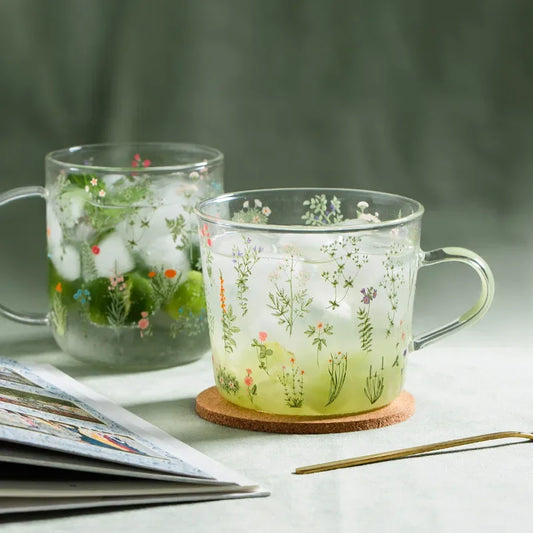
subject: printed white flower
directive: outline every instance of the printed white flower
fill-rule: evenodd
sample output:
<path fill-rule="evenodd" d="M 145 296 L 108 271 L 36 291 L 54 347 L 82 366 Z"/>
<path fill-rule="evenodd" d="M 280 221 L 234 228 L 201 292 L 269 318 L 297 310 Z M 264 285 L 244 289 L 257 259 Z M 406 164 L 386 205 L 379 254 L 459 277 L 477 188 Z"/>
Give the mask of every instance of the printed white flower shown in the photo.
<path fill-rule="evenodd" d="M 364 220 L 371 222 L 380 222 L 379 218 L 378 217 L 379 213 L 377 212 L 373 215 L 370 213 L 366 213 L 365 211 L 369 206 L 369 204 L 365 201 L 360 201 L 357 205 L 360 211 L 358 213 L 358 218 Z"/>
<path fill-rule="evenodd" d="M 90 182 L 92 186 L 96 186 L 98 182 L 98 179 L 94 177 L 93 177 Z"/>
<path fill-rule="evenodd" d="M 299 251 L 294 245 L 290 244 L 287 244 L 282 246 L 282 250 L 283 254 L 290 256 L 300 257 L 302 255 Z M 286 257 L 285 256 L 284 261 L 288 263 L 290 261 L 290 257 Z"/>
<path fill-rule="evenodd" d="M 199 173 L 195 171 L 193 171 L 189 174 L 189 178 L 195 180 L 199 178 Z"/>
<path fill-rule="evenodd" d="M 380 220 L 377 216 L 373 215 L 370 213 L 361 213 L 359 217 L 361 219 L 371 222 L 380 222 Z"/>
<path fill-rule="evenodd" d="M 107 194 L 106 193 L 103 189 L 101 189 L 98 194 L 100 198 L 101 197 L 103 197 Z"/>
<path fill-rule="evenodd" d="M 406 227 L 396 227 L 392 229 L 391 229 L 390 233 L 393 238 L 404 239 L 408 236 L 408 231 Z"/>
<path fill-rule="evenodd" d="M 275 281 L 279 279 L 280 275 L 279 268 L 278 269 L 272 272 L 268 275 L 269 280 L 271 281 Z"/>
<path fill-rule="evenodd" d="M 254 202 L 256 207 L 262 207 L 262 203 L 259 199 L 255 199 Z"/>
<path fill-rule="evenodd" d="M 249 201 L 245 201 L 243 204 L 243 208 L 248 209 L 249 207 Z"/>
<path fill-rule="evenodd" d="M 303 270 L 299 272 L 298 272 L 296 276 L 297 280 L 300 285 L 306 285 L 310 278 L 310 276 L 309 272 Z"/>
<path fill-rule="evenodd" d="M 86 185 L 85 188 L 85 192 L 89 192 L 90 189 L 88 185 Z"/>
<path fill-rule="evenodd" d="M 252 222 L 255 223 L 259 223 L 260 221 L 259 217 L 258 215 L 254 215 L 253 219 L 252 217 Z"/>
<path fill-rule="evenodd" d="M 271 213 L 271 209 L 267 206 L 266 206 L 262 208 L 262 214 L 268 217 Z"/>

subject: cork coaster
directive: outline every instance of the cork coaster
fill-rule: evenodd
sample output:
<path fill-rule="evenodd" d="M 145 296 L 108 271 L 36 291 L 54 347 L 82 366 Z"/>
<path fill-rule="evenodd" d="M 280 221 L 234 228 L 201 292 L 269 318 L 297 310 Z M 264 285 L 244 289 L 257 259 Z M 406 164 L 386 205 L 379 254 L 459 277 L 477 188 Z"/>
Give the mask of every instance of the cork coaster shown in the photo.
<path fill-rule="evenodd" d="M 308 417 L 268 414 L 240 407 L 229 402 L 223 398 L 214 386 L 200 393 L 196 399 L 196 411 L 199 416 L 211 422 L 221 425 L 247 430 L 291 434 L 315 434 L 349 432 L 372 429 L 395 424 L 403 421 L 410 417 L 415 411 L 415 402 L 413 396 L 404 390 L 391 404 L 377 410 L 351 415 L 324 417 Z"/>

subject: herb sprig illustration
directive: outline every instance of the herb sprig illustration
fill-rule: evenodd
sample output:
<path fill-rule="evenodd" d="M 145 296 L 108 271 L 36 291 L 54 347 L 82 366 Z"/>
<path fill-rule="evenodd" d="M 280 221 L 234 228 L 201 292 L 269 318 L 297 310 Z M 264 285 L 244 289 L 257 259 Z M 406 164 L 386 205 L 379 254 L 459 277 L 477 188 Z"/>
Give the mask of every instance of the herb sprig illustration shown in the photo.
<path fill-rule="evenodd" d="M 311 225 L 315 226 L 328 225 L 338 223 L 343 220 L 343 216 L 341 212 L 341 202 L 335 195 L 329 202 L 324 194 L 316 195 L 309 200 L 305 200 L 303 203 L 304 206 L 308 206 L 308 211 L 301 217 L 305 222 L 306 225 Z"/>
<path fill-rule="evenodd" d="M 337 309 L 348 293 L 354 287 L 354 283 L 358 273 L 368 261 L 368 256 L 359 253 L 359 246 L 360 238 L 353 236 L 348 236 L 324 245 L 320 248 L 321 252 L 328 256 L 335 266 L 332 270 L 328 270 L 321 272 L 321 277 L 334 288 L 334 296 L 329 302 L 329 307 L 333 310 Z M 349 274 L 348 272 L 350 265 L 356 269 L 354 273 Z"/>
<path fill-rule="evenodd" d="M 327 340 L 325 336 L 333 334 L 333 325 L 328 323 L 318 322 L 315 326 L 311 325 L 306 329 L 304 333 L 309 337 L 314 337 L 312 343 L 313 346 L 316 346 L 317 362 L 317 366 L 319 366 L 319 353 L 327 344 Z"/>
<path fill-rule="evenodd" d="M 362 302 L 365 305 L 357 310 L 358 329 L 361 343 L 361 347 L 365 352 L 370 353 L 372 350 L 373 334 L 373 327 L 370 318 L 370 309 L 371 303 L 377 296 L 377 290 L 372 287 L 364 288 L 360 291 L 363 295 Z"/>
<path fill-rule="evenodd" d="M 286 330 L 292 335 L 295 320 L 303 318 L 312 302 L 312 298 L 308 296 L 308 291 L 300 285 L 306 282 L 305 273 L 302 272 L 298 273 L 296 269 L 296 258 L 298 254 L 296 250 L 292 247 L 287 249 L 287 255 L 283 260 L 281 265 L 272 276 L 275 290 L 268 294 L 270 302 L 267 306 L 273 311 L 272 315 L 278 318 L 278 323 L 285 325 Z"/>

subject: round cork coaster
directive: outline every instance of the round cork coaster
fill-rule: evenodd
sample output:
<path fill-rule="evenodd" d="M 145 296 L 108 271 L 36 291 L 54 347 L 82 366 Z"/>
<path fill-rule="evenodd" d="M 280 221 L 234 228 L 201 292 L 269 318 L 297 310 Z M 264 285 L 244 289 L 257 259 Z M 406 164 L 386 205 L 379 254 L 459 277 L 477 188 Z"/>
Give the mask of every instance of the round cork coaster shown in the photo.
<path fill-rule="evenodd" d="M 372 429 L 395 424 L 403 421 L 410 417 L 415 411 L 415 402 L 413 396 L 404 390 L 391 404 L 379 409 L 359 414 L 327 417 L 320 417 L 277 415 L 260 412 L 240 407 L 225 400 L 213 386 L 200 393 L 196 399 L 196 410 L 199 416 L 211 422 L 221 425 L 247 430 L 291 434 L 315 434 L 349 432 Z"/>

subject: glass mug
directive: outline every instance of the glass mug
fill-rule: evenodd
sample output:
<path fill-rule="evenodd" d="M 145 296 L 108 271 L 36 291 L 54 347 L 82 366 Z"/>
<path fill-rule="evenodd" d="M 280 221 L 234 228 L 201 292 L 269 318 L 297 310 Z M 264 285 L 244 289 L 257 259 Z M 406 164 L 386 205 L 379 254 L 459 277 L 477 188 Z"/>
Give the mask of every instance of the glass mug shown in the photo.
<path fill-rule="evenodd" d="M 386 193 L 344 189 L 271 189 L 238 192 L 203 201 L 197 207 L 204 278 L 215 383 L 222 397 L 239 406 L 269 413 L 288 415 L 338 415 L 368 411 L 387 405 L 402 392 L 406 355 L 479 319 L 489 309 L 494 293 L 494 282 L 490 269 L 481 257 L 464 248 L 442 248 L 423 253 L 419 246 L 423 206 L 415 200 Z M 461 261 L 474 268 L 481 279 L 481 295 L 476 305 L 453 322 L 414 339 L 411 330 L 414 295 L 418 268 L 447 261 Z"/>
<path fill-rule="evenodd" d="M 194 206 L 199 200 L 221 193 L 223 185 L 223 154 L 215 149 L 199 145 L 166 143 L 132 143 L 87 145 L 57 150 L 45 156 L 46 188 L 35 186 L 17 188 L 0 195 L 0 205 L 19 199 L 34 196 L 44 197 L 47 205 L 47 242 L 49 273 L 49 311 L 46 315 L 29 316 L 0 306 L 0 312 L 8 318 L 27 324 L 50 325 L 56 340 L 62 350 L 88 363 L 124 370 L 142 370 L 168 367 L 197 359 L 209 349 L 207 325 Z"/>

